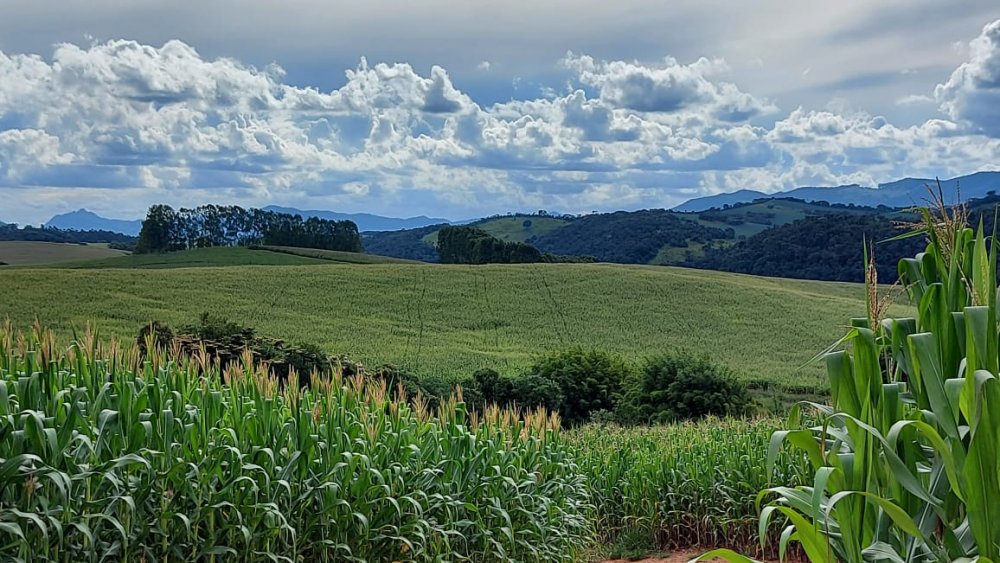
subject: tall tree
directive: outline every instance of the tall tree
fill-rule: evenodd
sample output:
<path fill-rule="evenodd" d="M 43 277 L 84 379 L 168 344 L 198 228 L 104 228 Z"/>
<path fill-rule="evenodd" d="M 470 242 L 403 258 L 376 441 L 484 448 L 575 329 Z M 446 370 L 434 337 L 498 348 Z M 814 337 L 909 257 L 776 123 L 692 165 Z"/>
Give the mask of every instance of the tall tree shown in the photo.
<path fill-rule="evenodd" d="M 142 225 L 136 245 L 135 253 L 146 253 L 165 252 L 173 249 L 175 243 L 172 231 L 177 220 L 177 215 L 171 207 L 166 205 L 154 205 L 149 208 L 147 216 Z"/>

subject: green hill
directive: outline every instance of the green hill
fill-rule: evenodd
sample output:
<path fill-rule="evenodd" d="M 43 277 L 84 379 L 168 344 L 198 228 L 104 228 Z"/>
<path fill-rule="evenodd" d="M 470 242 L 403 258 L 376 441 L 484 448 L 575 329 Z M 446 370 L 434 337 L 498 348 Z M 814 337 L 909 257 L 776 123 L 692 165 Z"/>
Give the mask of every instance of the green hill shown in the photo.
<path fill-rule="evenodd" d="M 324 264 L 326 260 L 262 249 L 253 249 L 242 247 L 210 247 L 163 253 L 139 254 L 78 262 L 60 265 L 64 268 L 81 269 L 147 269 L 268 265 L 297 265 Z"/>
<path fill-rule="evenodd" d="M 864 280 L 864 241 L 874 245 L 873 254 L 882 282 L 891 282 L 897 280 L 897 264 L 901 258 L 914 256 L 925 248 L 926 242 L 923 237 L 892 240 L 904 232 L 896 225 L 897 221 L 883 215 L 871 214 L 835 214 L 804 219 L 765 230 L 735 244 L 721 245 L 704 249 L 701 257 L 688 260 L 687 265 L 708 269 L 787 278 L 860 282 Z"/>
<path fill-rule="evenodd" d="M 808 202 L 793 199 L 771 198 L 720 209 L 713 209 L 696 213 L 685 213 L 681 215 L 696 220 L 702 225 L 719 228 L 732 228 L 737 238 L 753 236 L 767 229 L 788 224 L 802 219 L 832 214 L 868 215 L 878 213 L 879 209 L 867 207 L 832 206 L 824 203 Z"/>
<path fill-rule="evenodd" d="M 418 264 L 423 262 L 363 253 L 283 246 L 264 246 L 260 249 L 303 257 L 312 258 L 334 262 L 352 264 Z"/>
<path fill-rule="evenodd" d="M 791 199 L 764 199 L 754 202 L 695 213 L 679 212 L 661 209 L 595 214 L 580 216 L 517 215 L 487 218 L 469 224 L 505 241 L 526 242 L 545 252 L 559 255 L 592 256 L 603 262 L 642 264 L 680 265 L 702 257 L 704 248 L 726 246 L 774 227 L 788 224 L 798 220 L 835 213 L 861 215 L 878 213 L 879 209 L 808 202 Z M 383 255 L 422 261 L 438 261 L 434 248 L 441 225 L 417 229 L 366 234 L 364 243 L 367 251 Z"/>
<path fill-rule="evenodd" d="M 345 353 L 369 364 L 392 362 L 421 374 L 434 374 L 458 380 L 485 366 L 516 375 L 542 353 L 580 346 L 609 350 L 635 361 L 656 353 L 682 349 L 709 355 L 735 369 L 744 379 L 772 383 L 788 388 L 824 388 L 822 367 L 797 368 L 840 336 L 850 317 L 864 314 L 863 288 L 859 285 L 770 279 L 698 270 L 641 266 L 560 264 L 466 266 L 377 264 L 356 267 L 273 252 L 239 249 L 227 259 L 304 260 L 304 265 L 207 267 L 208 253 L 235 249 L 207 249 L 190 255 L 182 264 L 204 268 L 170 268 L 161 257 L 119 259 L 102 271 L 63 269 L 0 268 L 0 310 L 22 327 L 39 319 L 57 329 L 78 328 L 93 320 L 106 333 L 131 340 L 140 326 L 154 319 L 177 325 L 193 322 L 204 310 L 256 328 L 260 335 L 318 344 L 331 353 Z M 141 267 L 167 268 L 152 276 Z"/>
<path fill-rule="evenodd" d="M 0 262 L 11 266 L 28 265 L 38 265 L 115 257 L 126 256 L 127 252 L 111 249 L 105 244 L 86 244 L 30 241 L 0 241 Z"/>

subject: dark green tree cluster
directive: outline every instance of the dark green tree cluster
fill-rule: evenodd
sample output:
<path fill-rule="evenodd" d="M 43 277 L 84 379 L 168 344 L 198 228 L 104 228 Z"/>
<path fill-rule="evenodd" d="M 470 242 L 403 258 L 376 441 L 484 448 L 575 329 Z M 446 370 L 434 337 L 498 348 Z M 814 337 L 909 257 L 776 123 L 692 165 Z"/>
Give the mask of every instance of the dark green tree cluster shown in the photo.
<path fill-rule="evenodd" d="M 734 230 L 706 227 L 695 221 L 680 218 L 677 214 L 667 210 L 646 210 L 640 211 L 588 215 L 575 219 L 568 224 L 552 231 L 529 239 L 528 243 L 547 253 L 593 257 L 602 262 L 645 264 L 653 260 L 664 246 L 683 248 L 694 242 L 703 244 L 713 240 L 734 238 Z"/>
<path fill-rule="evenodd" d="M 28 226 L 20 227 L 16 224 L 0 224 L 0 241 L 26 241 L 85 244 L 86 243 L 109 243 L 121 247 L 127 247 L 135 243 L 136 238 L 131 236 L 109 231 L 95 230 L 80 231 L 76 230 L 66 230 L 48 227 L 38 227 Z"/>
<path fill-rule="evenodd" d="M 627 425 L 656 423 L 698 418 L 710 415 L 743 415 L 750 411 L 752 402 L 744 385 L 738 382 L 730 371 L 705 359 L 682 354 L 661 356 L 648 361 L 637 372 L 621 359 L 601 352 L 572 349 L 542 359 L 521 376 L 509 377 L 490 369 L 476 371 L 466 389 L 466 401 L 476 409 L 493 403 L 501 406 L 514 405 L 525 408 L 543 407 L 559 413 L 565 425 L 572 426 L 594 420 L 611 421 Z"/>
<path fill-rule="evenodd" d="M 256 209 L 245 209 L 238 206 L 223 206 L 207 205 L 189 209 L 176 210 L 166 205 L 155 205 L 150 208 L 144 221 L 136 245 L 136 253 L 166 252 L 194 248 L 225 246 L 278 245 L 355 252 L 362 252 L 362 241 L 356 225 L 351 221 L 334 221 L 312 217 L 304 220 L 301 216 Z"/>
<path fill-rule="evenodd" d="M 546 261 L 544 255 L 537 249 L 530 245 L 517 242 L 506 242 L 480 229 L 463 226 L 447 226 L 439 229 L 437 249 L 440 263 L 453 264 L 521 263 L 534 263 Z"/>
<path fill-rule="evenodd" d="M 896 265 L 901 258 L 912 256 L 923 249 L 924 243 L 920 238 L 889 240 L 905 232 L 897 225 L 903 217 L 887 215 L 861 214 L 833 214 L 812 217 L 768 229 L 734 245 L 707 247 L 703 258 L 692 258 L 686 265 L 700 268 L 775 277 L 859 282 L 864 280 L 863 239 L 874 244 L 874 253 L 881 280 L 891 282 L 897 278 Z"/>
<path fill-rule="evenodd" d="M 725 367 L 716 365 L 706 358 L 693 356 L 684 353 L 659 357 L 649 361 L 630 383 L 615 413 L 615 418 L 620 422 L 644 424 L 682 420 L 714 415 L 722 416 L 746 414 L 752 403 L 745 386 L 737 381 L 733 373 Z"/>

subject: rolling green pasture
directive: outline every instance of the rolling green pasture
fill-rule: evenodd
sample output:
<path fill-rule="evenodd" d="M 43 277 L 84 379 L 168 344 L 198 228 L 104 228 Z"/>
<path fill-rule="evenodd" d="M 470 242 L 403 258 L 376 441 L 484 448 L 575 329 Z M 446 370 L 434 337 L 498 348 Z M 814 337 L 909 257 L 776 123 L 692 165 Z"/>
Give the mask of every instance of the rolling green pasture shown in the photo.
<path fill-rule="evenodd" d="M 361 253 L 285 246 L 268 246 L 259 248 L 278 253 L 282 253 L 309 258 L 313 258 L 333 262 L 353 264 L 420 264 L 420 261 L 397 258 Z"/>
<path fill-rule="evenodd" d="M 483 230 L 496 237 L 506 242 L 525 242 L 534 236 L 541 235 L 555 230 L 569 223 L 568 220 L 554 217 L 538 216 L 511 216 L 509 217 L 498 217 L 477 222 L 469 225 Z M 432 247 L 437 244 L 438 231 L 433 231 L 423 237 L 423 241 Z"/>
<path fill-rule="evenodd" d="M 106 245 L 98 244 L 76 244 L 26 241 L 0 241 L 0 261 L 12 266 L 25 265 L 35 265 L 125 256 L 127 252 L 110 249 Z"/>
<path fill-rule="evenodd" d="M 156 254 L 139 254 L 62 264 L 60 268 L 85 269 L 136 269 L 148 269 L 264 265 L 273 265 L 277 266 L 296 265 L 323 264 L 323 259 L 261 249 L 215 247 L 195 249 L 179 252 Z"/>
<path fill-rule="evenodd" d="M 104 334 L 132 339 L 141 325 L 155 319 L 175 325 L 193 322 L 201 312 L 208 311 L 257 328 L 260 335 L 319 344 L 330 353 L 347 354 L 366 363 L 394 363 L 419 373 L 460 379 L 485 366 L 515 375 L 541 354 L 576 346 L 608 350 L 635 361 L 666 351 L 684 349 L 711 356 L 735 369 L 745 380 L 774 383 L 785 388 L 825 388 L 822 366 L 798 367 L 840 336 L 851 317 L 864 315 L 863 287 L 851 284 L 782 280 L 676 268 L 595 264 L 551 264 L 462 266 L 398 264 L 355 266 L 261 251 L 269 260 L 300 260 L 309 265 L 213 267 L 190 260 L 180 263 L 204 268 L 173 267 L 154 255 L 134 269 L 110 268 L 101 270 L 16 268 L 0 270 L 0 315 L 23 327 L 38 319 L 61 332 L 94 320 Z M 254 250 L 210 249 L 234 254 L 216 256 L 225 264 L 237 263 Z"/>

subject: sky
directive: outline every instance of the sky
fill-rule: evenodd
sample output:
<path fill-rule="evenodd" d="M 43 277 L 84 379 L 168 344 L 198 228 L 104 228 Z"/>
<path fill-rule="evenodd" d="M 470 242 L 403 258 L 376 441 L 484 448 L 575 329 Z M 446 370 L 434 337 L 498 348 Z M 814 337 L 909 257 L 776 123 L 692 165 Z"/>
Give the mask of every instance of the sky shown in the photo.
<path fill-rule="evenodd" d="M 181 206 L 215 203 L 466 219 L 495 213 L 547 210 L 567 213 L 673 207 L 689 198 L 748 188 L 771 192 L 802 186 L 875 185 L 905 177 L 950 177 L 1000 168 L 1000 4 L 993 0 L 846 0 L 820 3 L 785 0 L 566 1 L 370 0 L 364 2 L 229 0 L 5 0 L 0 27 L 0 221 L 37 224 L 60 212 L 83 208 L 114 218 L 140 218 L 153 202 Z"/>

